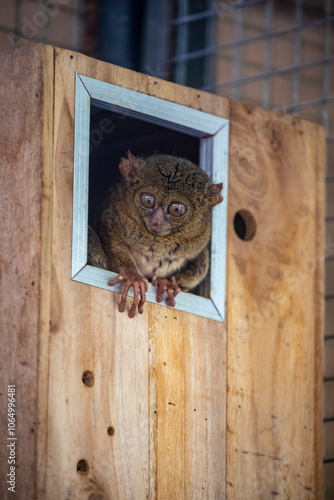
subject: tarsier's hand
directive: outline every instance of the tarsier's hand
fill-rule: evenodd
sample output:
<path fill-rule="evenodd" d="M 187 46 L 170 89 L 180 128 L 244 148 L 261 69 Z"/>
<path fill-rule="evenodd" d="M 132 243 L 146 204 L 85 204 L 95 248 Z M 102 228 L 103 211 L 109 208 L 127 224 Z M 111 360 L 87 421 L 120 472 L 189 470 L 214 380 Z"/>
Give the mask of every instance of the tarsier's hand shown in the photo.
<path fill-rule="evenodd" d="M 166 300 L 167 305 L 173 307 L 175 306 L 175 298 L 182 289 L 177 285 L 175 277 L 168 279 L 158 278 L 154 276 L 152 279 L 152 285 L 157 287 L 157 292 L 156 299 L 158 303 L 162 302 L 164 292 L 166 292 L 168 296 Z"/>
<path fill-rule="evenodd" d="M 114 286 L 119 283 L 125 282 L 124 288 L 121 295 L 121 299 L 118 308 L 120 312 L 124 312 L 126 307 L 126 299 L 128 291 L 131 286 L 133 287 L 134 295 L 134 299 L 128 314 L 131 319 L 135 316 L 136 307 L 138 306 L 138 311 L 141 315 L 143 312 L 143 307 L 146 300 L 146 293 L 148 290 L 148 280 L 140 275 L 135 271 L 131 270 L 121 270 L 119 275 L 108 282 L 108 286 Z"/>

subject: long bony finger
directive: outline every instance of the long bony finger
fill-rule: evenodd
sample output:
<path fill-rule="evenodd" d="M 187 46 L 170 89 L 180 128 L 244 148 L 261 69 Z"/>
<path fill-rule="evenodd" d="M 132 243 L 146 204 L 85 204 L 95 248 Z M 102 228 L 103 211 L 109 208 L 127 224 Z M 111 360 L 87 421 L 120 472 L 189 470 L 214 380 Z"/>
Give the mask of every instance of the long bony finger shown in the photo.
<path fill-rule="evenodd" d="M 118 277 L 113 278 L 108 281 L 108 286 L 114 286 L 118 284 L 123 281 L 124 281 L 124 277 L 121 275 L 116 276 Z"/>
<path fill-rule="evenodd" d="M 138 305 L 138 311 L 141 315 L 143 312 L 144 303 L 146 302 L 146 293 L 148 290 L 148 286 L 147 282 L 145 283 L 141 283 L 140 286 L 140 301 Z"/>
<path fill-rule="evenodd" d="M 120 312 L 124 312 L 126 308 L 126 300 L 128 291 L 131 285 L 130 283 L 126 282 L 125 286 L 122 292 L 120 302 L 118 307 L 119 311 Z"/>
<path fill-rule="evenodd" d="M 134 282 L 132 286 L 133 286 L 133 291 L 134 295 L 133 302 L 129 311 L 129 318 L 133 318 L 135 316 L 136 308 L 139 302 L 139 284 L 136 282 Z"/>

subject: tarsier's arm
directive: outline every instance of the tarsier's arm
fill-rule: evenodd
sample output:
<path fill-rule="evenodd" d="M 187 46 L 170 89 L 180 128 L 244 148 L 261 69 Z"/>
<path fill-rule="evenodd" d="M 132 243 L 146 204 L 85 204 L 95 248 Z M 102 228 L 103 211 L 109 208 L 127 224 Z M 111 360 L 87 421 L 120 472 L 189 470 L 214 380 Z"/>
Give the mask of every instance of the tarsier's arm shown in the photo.
<path fill-rule="evenodd" d="M 121 299 L 118 308 L 120 312 L 124 312 L 126 307 L 126 298 L 130 287 L 133 286 L 134 296 L 134 300 L 128 314 L 130 318 L 134 318 L 137 305 L 139 314 L 143 313 L 143 308 L 146 301 L 146 293 L 148 290 L 148 280 L 139 274 L 129 251 L 119 235 L 115 231 L 110 238 L 107 246 L 105 246 L 108 259 L 110 265 L 110 269 L 117 271 L 119 274 L 114 278 L 108 281 L 108 286 L 114 286 L 120 283 L 125 282 L 121 295 Z M 113 251 L 114 247 L 118 249 L 117 252 Z"/>
<path fill-rule="evenodd" d="M 129 312 L 129 317 L 134 317 L 137 305 L 139 313 L 143 313 L 143 306 L 146 300 L 146 294 L 148 287 L 147 280 L 138 274 L 131 258 L 126 250 L 120 251 L 115 254 L 108 245 L 109 252 L 107 256 L 103 249 L 99 238 L 92 228 L 88 225 L 88 264 L 103 269 L 117 269 L 119 273 L 117 277 L 109 280 L 108 285 L 112 286 L 125 281 L 125 285 L 121 295 L 121 299 L 119 305 L 119 311 L 124 313 L 126 305 L 126 298 L 129 288 L 133 285 L 134 293 L 134 300 Z M 117 241 L 117 236 L 115 238 L 114 245 L 124 249 L 124 244 L 121 240 Z"/>
<path fill-rule="evenodd" d="M 109 269 L 108 260 L 106 255 L 103 249 L 99 238 L 93 229 L 88 225 L 88 258 L 87 263 L 89 265 L 103 269 Z"/>

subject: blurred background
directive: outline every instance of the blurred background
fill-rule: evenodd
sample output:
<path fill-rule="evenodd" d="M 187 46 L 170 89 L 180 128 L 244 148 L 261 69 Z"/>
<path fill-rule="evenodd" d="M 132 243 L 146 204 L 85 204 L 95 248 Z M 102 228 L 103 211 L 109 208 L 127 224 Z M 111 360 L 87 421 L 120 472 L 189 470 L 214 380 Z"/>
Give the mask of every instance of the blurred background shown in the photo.
<path fill-rule="evenodd" d="M 87 0 L 0 0 L 0 53 L 38 43 L 46 43 L 78 51 L 87 55 L 150 75 L 217 94 L 250 104 L 296 115 L 323 125 L 327 135 L 327 158 L 326 269 L 326 313 L 324 391 L 324 468 L 326 500 L 334 500 L 334 53 L 334 39 L 333 32 L 334 0 Z"/>

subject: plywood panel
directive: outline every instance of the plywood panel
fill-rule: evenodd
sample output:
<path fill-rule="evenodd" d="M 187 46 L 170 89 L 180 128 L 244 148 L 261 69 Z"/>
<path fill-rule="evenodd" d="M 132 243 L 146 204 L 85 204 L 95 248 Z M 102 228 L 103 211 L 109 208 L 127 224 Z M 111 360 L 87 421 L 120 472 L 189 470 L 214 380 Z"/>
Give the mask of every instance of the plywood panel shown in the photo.
<path fill-rule="evenodd" d="M 75 68 L 73 54 L 57 52 L 55 89 L 55 144 L 54 207 L 53 218 L 52 333 L 50 351 L 49 452 L 49 471 L 47 489 L 48 498 L 57 498 L 68 495 L 77 499 L 89 494 L 102 495 L 102 498 L 146 498 L 148 487 L 148 325 L 147 314 L 131 320 L 117 311 L 118 295 L 70 281 L 71 259 L 74 103 L 74 82 L 75 70 L 85 73 L 87 67 Z M 87 370 L 93 372 L 95 382 L 92 387 L 84 386 L 81 375 Z M 77 462 L 84 459 L 89 466 L 88 474 L 77 473 Z M 90 68 L 96 77 L 107 80 L 107 75 L 101 75 L 96 68 Z M 111 435 L 106 431 L 112 427 Z"/>
<path fill-rule="evenodd" d="M 42 489 L 46 462 L 45 440 L 47 403 L 48 329 L 50 270 L 50 250 L 51 236 L 47 229 L 50 225 L 52 145 L 53 48 L 40 46 L 0 55 L 0 155 L 0 200 L 1 227 L 0 242 L 0 316 L 1 348 L 0 352 L 1 382 L 0 420 L 2 424 L 2 445 L 0 451 L 0 498 L 5 499 L 12 497 L 13 493 L 8 491 L 7 476 L 9 472 L 7 440 L 7 384 L 15 384 L 16 426 L 15 435 L 17 439 L 15 452 L 16 482 L 15 491 L 18 498 L 35 498 L 38 489 Z M 37 469 L 39 474 L 37 485 Z"/>
<path fill-rule="evenodd" d="M 150 355 L 151 383 L 150 388 L 151 420 L 155 438 L 154 447 L 154 460 L 155 470 L 156 479 L 155 486 L 158 499 L 224 498 L 225 494 L 224 478 L 225 474 L 225 410 L 226 404 L 225 381 L 225 337 L 222 333 L 222 323 L 201 318 L 179 311 L 165 310 L 158 306 L 150 304 Z"/>
<path fill-rule="evenodd" d="M 321 367 L 323 279 L 324 147 L 324 132 L 315 125 L 288 117 L 283 117 L 236 103 L 231 103 L 230 173 L 230 217 L 228 299 L 228 348 L 227 453 L 227 498 L 232 500 L 269 498 L 273 495 L 296 499 L 321 498 Z M 248 209 L 254 217 L 257 229 L 253 241 L 241 241 L 233 231 L 233 215 L 240 209 Z"/>
<path fill-rule="evenodd" d="M 146 304 L 144 314 L 132 320 L 117 311 L 118 295 L 70 281 L 73 161 L 74 80 L 75 72 L 184 104 L 191 102 L 193 107 L 213 109 L 213 102 L 205 94 L 166 83 L 69 52 L 56 49 L 55 140 L 54 210 L 53 217 L 52 333 L 50 351 L 49 448 L 49 470 L 47 488 L 48 498 L 58 498 L 59 493 L 81 499 L 84 492 L 117 499 L 166 498 L 212 498 L 211 494 L 222 497 L 224 490 L 225 450 L 225 325 L 169 310 L 161 306 Z M 80 380 L 85 369 L 94 372 L 95 385 L 87 388 Z M 78 460 L 86 460 L 90 469 L 86 475 L 76 472 Z M 215 97 L 219 113 L 227 113 L 227 101 Z M 107 436 L 108 426 L 114 427 L 114 436 Z"/>

